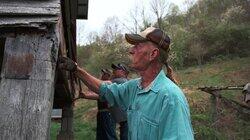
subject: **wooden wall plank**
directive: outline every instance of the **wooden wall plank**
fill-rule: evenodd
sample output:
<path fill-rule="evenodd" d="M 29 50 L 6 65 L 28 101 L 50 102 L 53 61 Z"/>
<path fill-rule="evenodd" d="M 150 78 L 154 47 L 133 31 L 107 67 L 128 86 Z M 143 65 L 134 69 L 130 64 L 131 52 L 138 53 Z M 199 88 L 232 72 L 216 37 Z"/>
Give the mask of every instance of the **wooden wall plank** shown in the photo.
<path fill-rule="evenodd" d="M 55 69 L 59 46 L 57 37 L 55 31 L 57 27 L 52 27 L 47 34 L 31 34 L 29 35 L 19 34 L 15 37 L 7 37 L 6 41 L 5 50 L 4 60 L 3 65 L 3 69 L 1 73 L 0 90 L 0 139 L 9 140 L 15 139 L 22 140 L 45 140 L 49 139 L 50 122 L 51 112 L 53 104 L 54 90 L 54 81 Z M 29 79 L 9 79 L 6 75 L 6 66 L 11 58 L 8 57 L 12 55 L 5 55 L 10 53 L 14 55 L 28 54 L 32 54 L 34 60 L 32 65 L 32 69 L 29 73 Z"/>
<path fill-rule="evenodd" d="M 22 102 L 24 98 L 23 93 L 25 92 L 26 88 L 26 82 L 24 79 L 22 82 L 18 81 L 10 80 L 6 79 L 8 80 L 1 80 L 0 85 L 0 91 L 1 96 L 0 97 L 0 107 L 1 105 L 0 112 L 0 139 L 4 140 L 19 139 L 20 135 L 20 130 L 22 130 L 22 124 L 21 126 L 22 120 L 22 108 L 23 102 Z"/>
<path fill-rule="evenodd" d="M 0 5 L 0 15 L 8 15 L 12 16 L 13 15 L 17 16 L 20 15 L 24 16 L 25 15 L 30 16 L 34 15 L 32 16 L 38 15 L 36 16 L 40 15 L 47 16 L 51 16 L 55 15 L 54 16 L 58 15 L 60 10 L 59 7 L 53 8 L 55 7 L 51 8 L 49 6 L 49 8 L 33 7 L 15 7 L 11 6 L 7 7 L 1 7 Z"/>
<path fill-rule="evenodd" d="M 58 17 L 53 17 L 54 16 L 50 17 L 10 17 L 6 18 L 0 17 L 0 27 L 6 27 L 12 25 L 10 26 L 17 27 L 21 27 L 25 25 L 27 26 L 28 25 L 32 27 L 39 27 L 39 25 L 41 24 L 52 23 L 56 23 L 58 21 Z M 37 23 L 41 23 L 39 24 Z"/>
<path fill-rule="evenodd" d="M 60 0 L 8 0 L 1 0 L 0 5 L 0 28 L 3 27 L 23 27 L 21 26 L 30 27 L 41 27 L 39 26 L 43 24 L 53 23 L 53 24 L 57 23 L 59 15 L 61 11 L 61 9 Z"/>
<path fill-rule="evenodd" d="M 1 0 L 0 6 L 3 7 L 7 7 L 11 6 L 16 7 L 26 7 L 43 8 L 56 8 L 60 7 L 60 0 Z"/>

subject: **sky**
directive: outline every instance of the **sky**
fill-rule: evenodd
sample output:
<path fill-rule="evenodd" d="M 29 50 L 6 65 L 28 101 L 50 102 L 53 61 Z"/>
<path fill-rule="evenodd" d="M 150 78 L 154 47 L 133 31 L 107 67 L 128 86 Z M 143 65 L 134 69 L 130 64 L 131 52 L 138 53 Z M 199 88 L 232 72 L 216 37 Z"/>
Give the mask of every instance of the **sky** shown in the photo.
<path fill-rule="evenodd" d="M 124 21 L 129 14 L 132 9 L 137 5 L 144 5 L 145 9 L 150 10 L 150 4 L 151 0 L 89 0 L 88 11 L 88 19 L 86 20 L 77 20 L 77 44 L 84 45 L 87 41 L 87 36 L 88 36 L 90 32 L 96 32 L 99 34 L 101 33 L 104 26 L 105 21 L 110 17 L 114 17 L 115 16 Z M 186 0 L 168 0 L 169 3 L 173 3 L 177 5 L 182 9 L 183 9 L 183 4 Z"/>

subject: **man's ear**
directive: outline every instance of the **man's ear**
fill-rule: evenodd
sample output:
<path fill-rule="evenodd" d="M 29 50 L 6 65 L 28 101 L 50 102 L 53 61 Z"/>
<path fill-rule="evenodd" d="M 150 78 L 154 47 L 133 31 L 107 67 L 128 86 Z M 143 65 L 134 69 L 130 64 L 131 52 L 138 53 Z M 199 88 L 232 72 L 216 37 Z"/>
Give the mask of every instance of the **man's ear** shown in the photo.
<path fill-rule="evenodd" d="M 150 55 L 150 59 L 151 61 L 158 57 L 159 53 L 159 49 L 157 48 L 156 48 L 152 50 Z"/>

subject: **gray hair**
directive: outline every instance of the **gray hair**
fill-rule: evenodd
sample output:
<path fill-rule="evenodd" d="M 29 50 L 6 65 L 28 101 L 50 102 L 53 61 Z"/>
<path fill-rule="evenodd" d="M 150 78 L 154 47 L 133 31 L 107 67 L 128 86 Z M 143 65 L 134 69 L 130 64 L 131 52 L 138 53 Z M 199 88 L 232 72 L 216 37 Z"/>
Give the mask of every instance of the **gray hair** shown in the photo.
<path fill-rule="evenodd" d="M 159 49 L 159 53 L 158 62 L 161 62 L 159 63 L 164 64 L 167 70 L 167 74 L 166 76 L 175 83 L 177 84 L 178 83 L 175 77 L 174 78 L 173 70 L 168 63 L 169 51 L 170 49 L 167 50 L 167 51 L 163 49 L 162 48 L 157 46 L 158 45 L 153 43 L 155 47 L 157 47 Z"/>

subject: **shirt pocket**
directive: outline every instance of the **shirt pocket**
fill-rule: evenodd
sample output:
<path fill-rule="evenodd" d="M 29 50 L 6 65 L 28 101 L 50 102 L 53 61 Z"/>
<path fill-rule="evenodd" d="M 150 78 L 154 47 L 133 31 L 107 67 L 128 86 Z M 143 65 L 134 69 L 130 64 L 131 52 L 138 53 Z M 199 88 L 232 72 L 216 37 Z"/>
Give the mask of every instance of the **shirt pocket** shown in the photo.
<path fill-rule="evenodd" d="M 142 115 L 139 122 L 138 135 L 138 139 L 141 140 L 158 140 L 159 129 L 159 125 L 158 123 L 153 121 L 149 119 L 145 116 Z"/>

